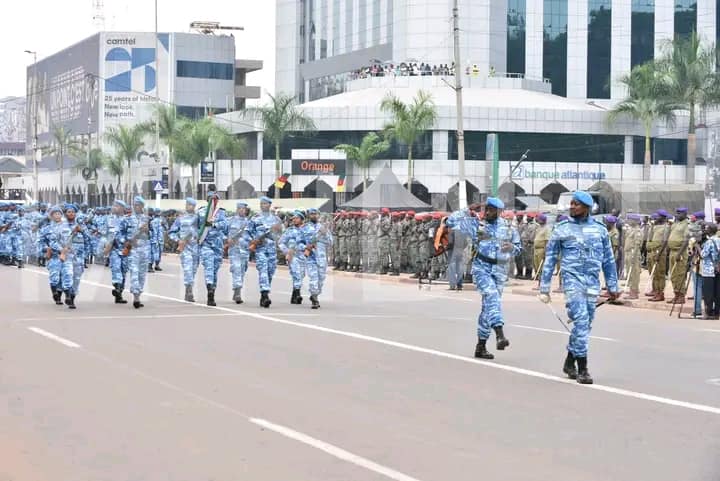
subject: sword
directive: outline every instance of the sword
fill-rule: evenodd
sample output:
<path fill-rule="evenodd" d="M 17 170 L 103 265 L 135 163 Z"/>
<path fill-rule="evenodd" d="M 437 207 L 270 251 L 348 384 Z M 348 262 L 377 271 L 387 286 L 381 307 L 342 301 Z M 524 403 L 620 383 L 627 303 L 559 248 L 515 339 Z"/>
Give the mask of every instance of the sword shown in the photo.
<path fill-rule="evenodd" d="M 570 329 L 567 327 L 566 323 L 558 313 L 549 301 L 546 305 L 551 312 L 554 316 L 568 333 L 571 333 Z M 573 321 L 568 319 L 567 324 L 569 324 Z"/>

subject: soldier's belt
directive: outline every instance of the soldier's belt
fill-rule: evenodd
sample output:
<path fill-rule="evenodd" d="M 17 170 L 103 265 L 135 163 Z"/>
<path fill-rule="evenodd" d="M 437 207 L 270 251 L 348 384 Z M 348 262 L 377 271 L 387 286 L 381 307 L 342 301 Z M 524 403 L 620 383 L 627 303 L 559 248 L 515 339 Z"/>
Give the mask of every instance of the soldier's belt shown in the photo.
<path fill-rule="evenodd" d="M 503 265 L 508 263 L 508 261 L 506 260 L 501 260 L 496 258 L 492 258 L 479 253 L 476 253 L 476 258 L 484 262 L 494 265 Z"/>

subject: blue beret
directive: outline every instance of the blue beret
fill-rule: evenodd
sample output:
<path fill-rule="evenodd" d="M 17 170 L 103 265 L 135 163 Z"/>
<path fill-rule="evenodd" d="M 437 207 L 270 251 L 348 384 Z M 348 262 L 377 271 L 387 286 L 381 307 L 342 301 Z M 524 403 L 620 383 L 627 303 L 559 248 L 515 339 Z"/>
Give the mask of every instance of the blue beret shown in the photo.
<path fill-rule="evenodd" d="M 659 219 L 660 216 L 656 213 L 652 213 L 654 214 L 651 214 L 650 218 L 653 220 L 655 220 Z"/>
<path fill-rule="evenodd" d="M 638 214 L 631 213 L 626 215 L 627 220 L 640 221 L 642 221 L 642 216 Z"/>
<path fill-rule="evenodd" d="M 55 212 L 62 213 L 62 210 L 59 205 L 55 205 L 51 207 L 50 207 L 48 211 L 48 214 L 51 215 Z"/>
<path fill-rule="evenodd" d="M 23 205 L 19 205 L 18 207 L 18 211 L 23 212 L 25 211 L 25 207 Z"/>
<path fill-rule="evenodd" d="M 500 209 L 504 209 L 505 207 L 504 203 L 498 198 L 492 197 L 488 197 L 487 200 L 487 206 L 496 207 L 494 208 Z"/>
<path fill-rule="evenodd" d="M 716 215 L 720 215 L 720 208 L 715 208 L 714 210 L 714 214 Z"/>
<path fill-rule="evenodd" d="M 185 200 L 186 204 L 189 204 L 195 206 L 197 205 L 197 201 L 193 198 L 191 197 L 187 197 Z"/>
<path fill-rule="evenodd" d="M 122 200 L 118 199 L 114 201 L 114 205 L 120 205 L 124 210 L 127 206 Z"/>
<path fill-rule="evenodd" d="M 135 204 L 140 204 L 144 205 L 145 203 L 145 199 L 141 196 L 139 195 L 134 197 L 133 202 Z"/>
<path fill-rule="evenodd" d="M 666 218 L 670 217 L 670 215 L 667 211 L 663 209 L 660 209 L 656 211 L 656 215 L 657 213 L 658 217 L 662 217 Z"/>
<path fill-rule="evenodd" d="M 586 192 L 582 191 L 575 191 L 573 195 L 573 199 L 589 207 L 593 207 L 594 202 L 591 195 Z"/>
<path fill-rule="evenodd" d="M 694 213 L 693 212 L 693 216 L 698 219 L 705 219 L 706 216 L 704 211 L 699 211 Z"/>
<path fill-rule="evenodd" d="M 314 208 L 310 208 L 306 210 L 308 214 L 319 213 L 318 209 Z"/>
<path fill-rule="evenodd" d="M 293 213 L 293 217 L 300 217 L 301 219 L 305 219 L 305 216 L 302 211 L 298 210 L 295 210 Z"/>
<path fill-rule="evenodd" d="M 265 196 L 263 196 L 259 198 L 260 202 L 270 203 L 271 205 L 272 201 L 269 197 Z"/>
<path fill-rule="evenodd" d="M 677 208 L 676 209 L 676 213 L 686 213 L 688 212 L 688 208 L 686 207 L 679 207 Z"/>
<path fill-rule="evenodd" d="M 605 221 L 610 224 L 615 224 L 617 221 L 617 217 L 610 215 L 606 216 L 605 217 Z"/>
<path fill-rule="evenodd" d="M 71 209 L 76 212 L 78 211 L 78 209 L 76 205 L 72 203 L 65 203 L 63 207 L 63 210 L 66 211 Z"/>
<path fill-rule="evenodd" d="M 240 201 L 239 200 L 236 204 L 236 208 L 247 208 L 248 206 L 248 204 L 244 202 Z"/>
<path fill-rule="evenodd" d="M 540 222 L 545 222 L 547 221 L 547 217 L 546 214 L 542 214 L 542 213 L 537 216 L 537 221 Z"/>

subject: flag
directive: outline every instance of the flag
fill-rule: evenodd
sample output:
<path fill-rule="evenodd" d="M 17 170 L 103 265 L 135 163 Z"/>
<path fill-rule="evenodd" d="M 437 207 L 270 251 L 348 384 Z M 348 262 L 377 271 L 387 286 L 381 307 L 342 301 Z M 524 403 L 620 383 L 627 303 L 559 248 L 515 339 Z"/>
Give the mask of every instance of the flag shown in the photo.
<path fill-rule="evenodd" d="M 275 185 L 274 183 L 276 189 L 283 189 L 287 182 L 287 181 L 291 174 L 289 173 L 285 173 L 279 177 L 275 182 Z"/>
<path fill-rule="evenodd" d="M 336 192 L 345 192 L 345 175 L 339 175 L 337 183 Z"/>

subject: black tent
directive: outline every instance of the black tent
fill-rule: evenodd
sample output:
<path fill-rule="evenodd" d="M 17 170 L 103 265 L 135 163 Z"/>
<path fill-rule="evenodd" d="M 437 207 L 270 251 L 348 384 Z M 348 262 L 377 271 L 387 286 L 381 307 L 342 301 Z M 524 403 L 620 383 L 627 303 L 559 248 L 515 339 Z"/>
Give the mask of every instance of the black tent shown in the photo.
<path fill-rule="evenodd" d="M 406 209 L 425 210 L 429 210 L 432 206 L 420 200 L 405 189 L 398 180 L 390 168 L 386 165 L 366 191 L 354 199 L 340 207 L 350 209 L 379 209 L 385 207 L 398 210 Z"/>

